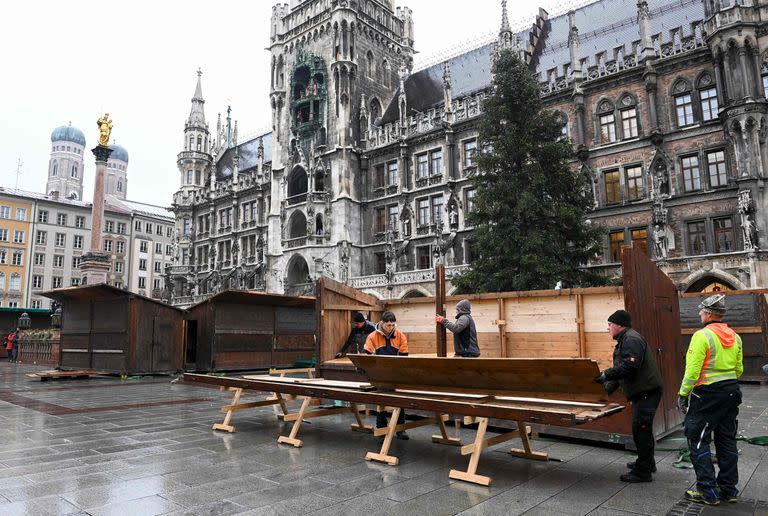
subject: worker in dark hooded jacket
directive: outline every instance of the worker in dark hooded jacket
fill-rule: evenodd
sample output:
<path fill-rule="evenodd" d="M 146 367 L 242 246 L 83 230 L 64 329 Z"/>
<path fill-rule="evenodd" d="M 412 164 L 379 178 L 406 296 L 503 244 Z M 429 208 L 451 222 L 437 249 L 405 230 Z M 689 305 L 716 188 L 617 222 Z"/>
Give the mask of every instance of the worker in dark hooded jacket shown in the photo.
<path fill-rule="evenodd" d="M 457 303 L 456 310 L 456 322 L 450 322 L 444 317 L 438 314 L 436 316 L 436 322 L 442 325 L 454 334 L 454 341 L 455 355 L 459 357 L 480 357 L 480 352 L 478 344 L 476 325 L 471 315 L 471 305 L 468 299 L 463 299 Z"/>

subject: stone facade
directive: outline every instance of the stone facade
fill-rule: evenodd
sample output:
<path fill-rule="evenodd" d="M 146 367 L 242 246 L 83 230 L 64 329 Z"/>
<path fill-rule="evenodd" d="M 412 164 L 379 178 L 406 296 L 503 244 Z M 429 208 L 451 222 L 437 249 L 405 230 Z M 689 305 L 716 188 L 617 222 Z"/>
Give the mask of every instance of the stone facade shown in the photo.
<path fill-rule="evenodd" d="M 240 142 L 229 111 L 212 138 L 205 120 L 199 77 L 178 163 L 183 183 L 173 199 L 179 234 L 178 265 L 172 269 L 175 302 L 184 305 L 223 288 L 255 288 L 294 294 L 308 292 L 318 275 L 330 276 L 383 298 L 431 294 L 435 259 L 441 259 L 452 276 L 472 261 L 472 229 L 464 222 L 472 206 L 478 119 L 490 80 L 494 53 L 501 47 L 517 51 L 538 75 L 546 107 L 561 113 L 564 137 L 572 139 L 577 155 L 573 171 L 592 177 L 596 202 L 590 221 L 608 227 L 603 254 L 588 265 L 610 276 L 618 275 L 618 252 L 623 244 L 642 246 L 684 290 L 754 287 L 768 284 L 765 249 L 768 224 L 764 178 L 768 164 L 764 62 L 766 7 L 685 0 L 638 1 L 601 0 L 553 18 L 541 9 L 531 28 L 516 33 L 510 29 L 504 0 L 499 39 L 416 71 L 412 68 L 413 24 L 410 10 L 385 1 L 295 2 L 273 6 L 270 40 L 272 132 Z"/>

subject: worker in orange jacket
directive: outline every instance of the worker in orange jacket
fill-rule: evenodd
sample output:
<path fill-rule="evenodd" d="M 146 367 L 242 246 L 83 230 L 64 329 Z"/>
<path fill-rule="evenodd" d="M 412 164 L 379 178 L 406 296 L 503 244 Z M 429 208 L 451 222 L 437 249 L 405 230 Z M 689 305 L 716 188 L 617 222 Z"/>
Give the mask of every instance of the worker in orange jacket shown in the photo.
<path fill-rule="evenodd" d="M 390 311 L 385 311 L 382 315 L 381 321 L 376 326 L 376 330 L 369 334 L 364 345 L 364 352 L 368 354 L 396 356 L 408 356 L 408 343 L 406 335 L 397 328 L 395 315 Z M 382 410 L 377 413 L 376 428 L 382 428 L 388 426 L 386 412 Z M 407 440 L 409 437 L 405 431 L 401 431 L 396 433 L 399 439 Z M 404 410 L 401 410 L 397 423 L 402 425 L 405 421 L 405 415 Z"/>

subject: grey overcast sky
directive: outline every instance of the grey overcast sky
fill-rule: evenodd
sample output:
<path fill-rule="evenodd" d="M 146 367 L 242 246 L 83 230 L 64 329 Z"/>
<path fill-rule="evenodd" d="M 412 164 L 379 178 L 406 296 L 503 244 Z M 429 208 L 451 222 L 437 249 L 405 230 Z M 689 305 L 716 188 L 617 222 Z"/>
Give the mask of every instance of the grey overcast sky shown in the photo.
<path fill-rule="evenodd" d="M 240 138 L 269 127 L 270 117 L 268 101 L 269 79 L 269 20 L 273 2 L 258 0 L 226 0 L 221 2 L 141 0 L 117 1 L 69 0 L 4 1 L 0 25 L 0 67 L 0 186 L 16 187 L 18 159 L 23 161 L 17 187 L 38 192 L 44 191 L 51 145 L 50 134 L 55 127 L 70 123 L 84 132 L 89 150 L 97 143 L 96 119 L 107 110 L 114 123 L 113 138 L 129 152 L 128 197 L 133 200 L 168 206 L 179 181 L 175 158 L 182 146 L 183 124 L 189 112 L 198 66 L 203 70 L 202 84 L 207 119 L 214 133 L 217 115 L 231 105 L 234 119 L 238 120 Z M 396 0 L 396 4 L 413 8 L 417 54 L 416 65 L 471 42 L 492 36 L 500 26 L 501 0 L 442 1 L 434 0 Z M 553 14 L 564 11 L 572 1 L 508 1 L 512 28 L 532 23 L 539 5 Z M 92 198 L 94 161 L 89 151 L 85 163 L 85 200 Z"/>

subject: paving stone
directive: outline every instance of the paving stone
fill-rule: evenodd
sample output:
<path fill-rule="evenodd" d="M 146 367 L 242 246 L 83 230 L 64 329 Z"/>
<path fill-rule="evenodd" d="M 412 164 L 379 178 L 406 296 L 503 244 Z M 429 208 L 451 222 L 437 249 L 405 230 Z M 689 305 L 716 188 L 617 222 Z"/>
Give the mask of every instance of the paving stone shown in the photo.
<path fill-rule="evenodd" d="M 164 498 L 155 495 L 137 499 L 115 503 L 89 510 L 88 514 L 92 516 L 123 516 L 127 515 L 134 516 L 152 516 L 174 511 L 180 509 L 180 506 Z"/>

